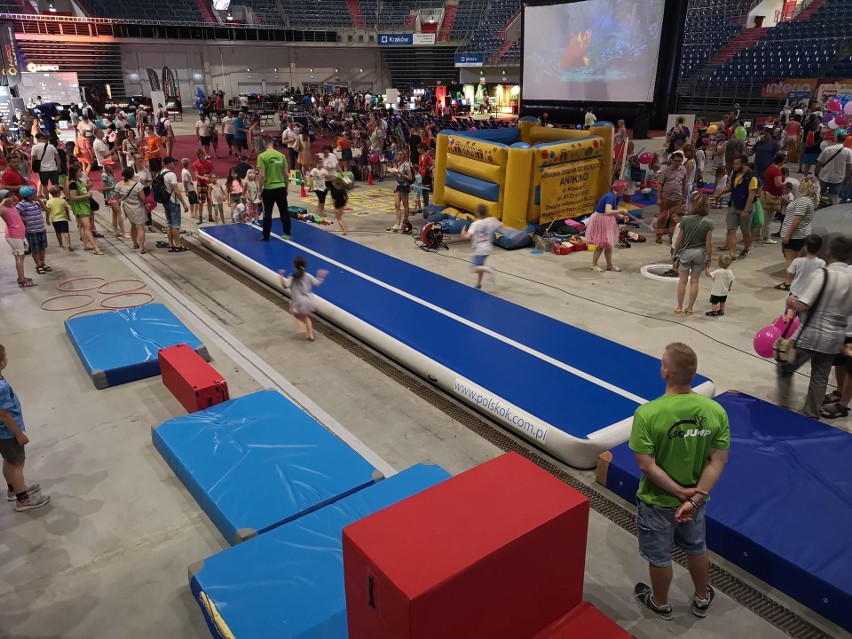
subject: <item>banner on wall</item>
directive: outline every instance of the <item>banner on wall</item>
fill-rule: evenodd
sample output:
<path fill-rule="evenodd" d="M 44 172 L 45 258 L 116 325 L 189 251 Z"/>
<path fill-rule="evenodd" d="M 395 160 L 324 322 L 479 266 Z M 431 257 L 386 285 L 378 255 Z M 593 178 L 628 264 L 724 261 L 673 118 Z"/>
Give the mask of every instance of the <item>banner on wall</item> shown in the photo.
<path fill-rule="evenodd" d="M 2 62 L 6 83 L 11 88 L 15 87 L 20 83 L 21 66 L 21 62 L 17 47 L 13 24 L 10 22 L 5 22 L 0 25 L 0 47 L 2 47 Z"/>
<path fill-rule="evenodd" d="M 825 102 L 826 100 L 838 95 L 852 95 L 852 80 L 847 79 L 834 82 L 828 82 L 820 84 L 815 97 L 819 100 Z"/>
<path fill-rule="evenodd" d="M 404 34 L 380 33 L 378 36 L 378 46 L 411 46 L 414 42 L 413 34 L 409 33 Z"/>
<path fill-rule="evenodd" d="M 413 33 L 413 45 L 417 46 L 430 45 L 435 45 L 436 41 L 436 33 Z"/>
<path fill-rule="evenodd" d="M 598 176 L 602 163 L 600 159 L 577 161 L 566 164 L 546 167 L 542 169 L 540 193 L 540 223 L 548 223 L 556 220 L 574 217 L 591 212 L 599 199 L 596 194 Z"/>
<path fill-rule="evenodd" d="M 459 54 L 455 56 L 455 62 L 454 60 L 455 67 L 482 67 L 484 64 L 484 54 Z"/>
<path fill-rule="evenodd" d="M 767 81 L 763 84 L 761 93 L 762 97 L 768 98 L 787 99 L 789 93 L 808 91 L 810 95 L 815 92 L 818 82 L 816 78 L 809 78 L 805 79 L 787 79 Z"/>

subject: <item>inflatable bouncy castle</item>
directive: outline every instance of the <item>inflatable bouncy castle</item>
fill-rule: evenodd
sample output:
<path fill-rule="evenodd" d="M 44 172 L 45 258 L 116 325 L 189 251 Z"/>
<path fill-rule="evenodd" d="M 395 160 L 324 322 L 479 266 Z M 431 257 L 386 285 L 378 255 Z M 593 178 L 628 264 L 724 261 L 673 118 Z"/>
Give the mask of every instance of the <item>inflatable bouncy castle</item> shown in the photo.
<path fill-rule="evenodd" d="M 612 173 L 613 131 L 612 126 L 598 126 L 582 131 L 540 126 L 535 118 L 525 117 L 520 120 L 518 128 L 508 129 L 459 131 L 444 131 L 438 134 L 433 188 L 435 205 L 471 212 L 480 204 L 485 205 L 491 216 L 502 220 L 504 228 L 525 230 L 529 224 L 548 224 L 553 221 L 578 217 L 592 212 L 597 202 L 610 187 Z"/>

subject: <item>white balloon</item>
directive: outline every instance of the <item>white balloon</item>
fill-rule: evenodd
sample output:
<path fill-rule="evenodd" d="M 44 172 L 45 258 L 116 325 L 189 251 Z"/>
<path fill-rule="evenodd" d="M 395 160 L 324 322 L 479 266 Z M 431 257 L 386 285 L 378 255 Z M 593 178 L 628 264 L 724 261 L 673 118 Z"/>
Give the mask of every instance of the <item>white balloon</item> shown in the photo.
<path fill-rule="evenodd" d="M 831 120 L 828 124 L 828 127 L 831 129 L 837 129 L 838 127 L 838 125 L 835 120 Z"/>

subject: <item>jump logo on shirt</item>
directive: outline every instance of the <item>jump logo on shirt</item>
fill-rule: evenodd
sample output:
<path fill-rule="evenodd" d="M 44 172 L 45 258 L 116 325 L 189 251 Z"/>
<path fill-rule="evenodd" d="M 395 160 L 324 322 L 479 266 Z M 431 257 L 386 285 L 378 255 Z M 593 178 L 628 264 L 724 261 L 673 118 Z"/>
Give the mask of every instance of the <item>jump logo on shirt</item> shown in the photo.
<path fill-rule="evenodd" d="M 668 432 L 668 437 L 670 440 L 679 438 L 683 439 L 695 437 L 706 437 L 711 435 L 711 430 L 704 428 L 706 417 L 699 415 L 695 415 L 693 419 L 683 420 L 677 422 L 671 426 Z"/>

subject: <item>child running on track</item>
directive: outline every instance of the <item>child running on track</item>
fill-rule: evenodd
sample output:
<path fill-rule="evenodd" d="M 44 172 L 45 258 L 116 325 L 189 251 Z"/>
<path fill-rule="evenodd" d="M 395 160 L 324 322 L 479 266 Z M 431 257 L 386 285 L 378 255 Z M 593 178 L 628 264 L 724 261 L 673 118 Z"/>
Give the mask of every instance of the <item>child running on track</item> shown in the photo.
<path fill-rule="evenodd" d="M 294 273 L 288 278 L 285 270 L 279 270 L 282 287 L 289 290 L 291 299 L 291 313 L 297 325 L 297 329 L 300 333 L 302 325 L 306 328 L 308 341 L 315 341 L 315 336 L 313 330 L 312 315 L 315 311 L 315 301 L 312 288 L 321 285 L 329 272 L 325 270 L 319 270 L 316 277 L 306 272 L 307 263 L 304 257 L 299 256 L 294 259 Z"/>
<path fill-rule="evenodd" d="M 348 194 L 345 188 L 345 184 L 341 178 L 335 177 L 331 182 L 329 192 L 333 200 L 335 217 L 340 227 L 342 235 L 347 235 L 347 231 L 343 219 L 344 209 L 348 200 Z"/>
<path fill-rule="evenodd" d="M 492 234 L 502 226 L 500 220 L 490 216 L 485 205 L 479 205 L 476 211 L 477 219 L 469 227 L 462 229 L 462 238 L 471 240 L 473 251 L 472 261 L 473 269 L 477 276 L 476 288 L 481 289 L 484 275 L 493 271 L 484 265 L 487 258 L 493 250 L 492 241 Z"/>

